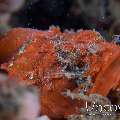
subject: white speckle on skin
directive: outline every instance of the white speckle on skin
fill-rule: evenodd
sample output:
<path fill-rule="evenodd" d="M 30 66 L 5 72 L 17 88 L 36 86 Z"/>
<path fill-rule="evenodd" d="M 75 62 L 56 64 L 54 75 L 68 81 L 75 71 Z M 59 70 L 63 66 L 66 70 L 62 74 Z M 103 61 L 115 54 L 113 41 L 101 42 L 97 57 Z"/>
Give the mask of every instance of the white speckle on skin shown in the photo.
<path fill-rule="evenodd" d="M 33 72 L 29 72 L 26 76 L 30 79 L 28 80 L 33 80 L 34 78 L 34 73 Z"/>
<path fill-rule="evenodd" d="M 96 54 L 98 52 L 99 48 L 96 44 L 92 44 L 88 47 L 88 51 L 93 54 Z"/>
<path fill-rule="evenodd" d="M 11 62 L 8 67 L 12 67 L 14 65 L 13 62 Z"/>
<path fill-rule="evenodd" d="M 26 48 L 27 48 L 28 45 L 32 43 L 32 42 L 31 38 L 30 40 L 23 44 L 23 45 L 19 50 L 18 55 L 23 54 L 24 53 Z"/>
<path fill-rule="evenodd" d="M 24 53 L 25 48 L 25 44 L 24 47 L 23 45 L 19 51 L 19 55 Z"/>
<path fill-rule="evenodd" d="M 115 90 L 118 92 L 120 92 L 120 89 L 119 88 Z"/>
<path fill-rule="evenodd" d="M 31 80 L 35 77 L 33 77 L 33 72 L 29 77 L 30 81 Z"/>

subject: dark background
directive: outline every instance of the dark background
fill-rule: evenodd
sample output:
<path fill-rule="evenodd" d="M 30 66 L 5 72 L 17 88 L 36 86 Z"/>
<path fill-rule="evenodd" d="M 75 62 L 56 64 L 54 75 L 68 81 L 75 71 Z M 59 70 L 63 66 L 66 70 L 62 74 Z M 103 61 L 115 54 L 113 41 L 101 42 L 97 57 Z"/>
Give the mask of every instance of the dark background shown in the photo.
<path fill-rule="evenodd" d="M 5 13 L 7 13 L 11 15 L 9 22 L 4 23 L 8 25 L 9 25 L 10 28 L 15 27 L 26 27 L 38 29 L 47 30 L 52 25 L 58 26 L 62 29 L 60 30 L 71 29 L 75 30 L 82 29 L 94 29 L 98 31 L 107 39 L 112 39 L 113 34 L 114 35 L 118 35 L 120 32 L 120 12 L 119 14 L 120 8 L 120 0 L 21 0 L 24 1 L 24 2 L 19 9 L 14 11 L 14 8 L 11 13 L 9 9 L 11 5 L 7 3 L 12 3 L 12 6 L 16 1 L 16 5 L 20 0 L 1 0 L 0 1 L 0 3 L 7 4 L 8 6 L 6 12 L 1 11 L 2 5 L 0 4 L 0 13 L 2 13 L 2 15 L 0 14 L 1 17 Z M 6 25 L 4 25 L 5 30 L 7 29 Z M 3 23 L 2 25 L 2 31 L 3 29 Z"/>

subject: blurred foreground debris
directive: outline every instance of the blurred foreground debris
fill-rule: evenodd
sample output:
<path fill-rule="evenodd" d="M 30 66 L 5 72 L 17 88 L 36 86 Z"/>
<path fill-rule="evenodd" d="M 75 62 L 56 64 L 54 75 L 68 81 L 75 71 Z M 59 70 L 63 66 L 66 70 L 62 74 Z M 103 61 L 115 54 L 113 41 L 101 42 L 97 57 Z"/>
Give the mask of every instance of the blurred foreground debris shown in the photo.
<path fill-rule="evenodd" d="M 39 101 L 38 92 L 36 88 L 32 86 L 25 86 L 18 83 L 17 80 L 12 80 L 12 78 L 10 79 L 7 74 L 6 71 L 2 70 L 0 70 L 0 120 L 21 120 L 26 119 L 24 120 L 51 120 L 46 116 L 41 116 L 40 118 L 39 114 L 40 108 Z M 39 116 L 39 119 L 38 118 Z"/>
<path fill-rule="evenodd" d="M 0 0 L 0 34 L 2 34 L 10 30 L 11 26 L 9 23 L 11 19 L 12 14 L 20 9 L 23 5 L 25 1 L 26 0 Z"/>

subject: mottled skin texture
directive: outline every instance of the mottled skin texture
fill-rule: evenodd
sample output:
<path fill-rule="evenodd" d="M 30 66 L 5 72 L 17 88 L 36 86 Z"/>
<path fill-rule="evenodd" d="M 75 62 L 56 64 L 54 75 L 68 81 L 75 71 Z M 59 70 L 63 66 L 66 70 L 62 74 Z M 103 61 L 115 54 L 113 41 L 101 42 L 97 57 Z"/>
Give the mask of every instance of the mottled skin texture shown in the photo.
<path fill-rule="evenodd" d="M 105 42 L 100 35 L 100 34 L 94 31 L 88 31 L 90 30 L 75 32 L 66 32 L 62 33 L 58 28 L 52 28 L 48 31 L 40 31 L 27 29 L 17 28 L 19 29 L 14 29 L 3 37 L 0 39 L 1 43 L 4 42 L 0 48 L 0 59 L 2 60 L 6 59 L 10 55 L 14 54 L 14 58 L 12 58 L 9 62 L 2 65 L 1 67 L 5 69 L 9 72 L 9 76 L 14 76 L 18 77 L 23 84 L 30 85 L 36 85 L 41 92 L 41 99 L 42 113 L 48 115 L 49 117 L 57 119 L 60 118 L 63 120 L 64 116 L 69 115 L 75 113 L 79 113 L 79 108 L 84 106 L 83 101 L 72 100 L 71 98 L 67 97 L 62 94 L 66 89 L 70 89 L 72 91 L 76 91 L 80 90 L 82 85 L 76 85 L 74 79 L 70 79 L 65 76 L 64 73 L 61 75 L 56 74 L 61 72 L 61 65 L 58 60 L 57 53 L 53 41 L 61 39 L 63 41 L 68 42 L 60 46 L 60 49 L 70 51 L 68 52 L 73 52 L 78 50 L 80 54 L 74 61 L 76 65 L 80 67 L 87 63 L 89 67 L 83 76 L 91 76 L 94 84 L 93 88 L 86 93 L 98 93 L 102 95 L 106 96 L 112 88 L 116 89 L 119 84 L 119 76 L 118 72 L 120 71 L 118 68 L 120 62 L 118 58 L 120 57 L 120 48 L 114 44 Z M 5 41 L 10 41 L 10 44 L 8 46 L 10 51 L 6 51 L 5 46 L 9 43 Z M 24 43 L 25 43 L 20 50 L 16 54 L 16 50 Z M 117 74 L 118 78 L 115 78 Z"/>
<path fill-rule="evenodd" d="M 21 29 L 16 29 L 12 30 L 9 32 L 1 36 L 0 37 L 0 63 L 3 62 L 4 62 L 10 58 L 12 55 L 13 57 L 13 54 L 17 52 L 20 47 L 27 41 L 31 39 L 32 39 L 32 32 L 33 34 L 34 32 L 36 37 L 37 32 L 35 34 L 35 31 L 33 32 L 34 31 L 29 29 L 25 29 L 19 28 Z"/>

